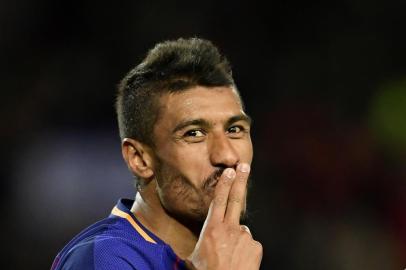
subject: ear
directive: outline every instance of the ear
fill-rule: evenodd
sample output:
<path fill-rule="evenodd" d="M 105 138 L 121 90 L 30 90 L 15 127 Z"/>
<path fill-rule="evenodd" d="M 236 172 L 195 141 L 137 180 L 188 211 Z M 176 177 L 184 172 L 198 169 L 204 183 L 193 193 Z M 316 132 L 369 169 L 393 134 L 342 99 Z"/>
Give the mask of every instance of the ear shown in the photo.
<path fill-rule="evenodd" d="M 124 138 L 122 142 L 122 153 L 123 157 L 126 162 L 129 169 L 137 176 L 146 180 L 150 178 L 154 175 L 153 166 L 153 160 L 151 150 L 148 146 L 136 140 L 128 138 Z"/>

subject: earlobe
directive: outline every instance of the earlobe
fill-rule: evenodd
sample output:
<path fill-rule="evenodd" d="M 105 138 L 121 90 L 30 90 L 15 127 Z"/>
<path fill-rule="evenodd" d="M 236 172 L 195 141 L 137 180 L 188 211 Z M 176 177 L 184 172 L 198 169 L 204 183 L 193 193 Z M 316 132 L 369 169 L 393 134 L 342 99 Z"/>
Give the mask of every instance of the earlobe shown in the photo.
<path fill-rule="evenodd" d="M 154 175 L 152 164 L 153 165 L 151 156 L 149 152 L 149 147 L 142 143 L 136 140 L 128 138 L 124 138 L 122 142 L 122 153 L 123 157 L 126 162 L 128 167 L 132 173 L 141 178 L 147 181 Z"/>

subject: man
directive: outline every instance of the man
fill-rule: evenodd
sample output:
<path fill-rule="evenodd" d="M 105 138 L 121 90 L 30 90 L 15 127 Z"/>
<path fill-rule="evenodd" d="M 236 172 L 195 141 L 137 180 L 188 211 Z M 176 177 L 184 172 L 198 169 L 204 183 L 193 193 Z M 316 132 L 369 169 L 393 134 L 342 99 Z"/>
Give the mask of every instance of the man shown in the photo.
<path fill-rule="evenodd" d="M 122 153 L 129 169 L 137 179 L 135 200 L 121 199 L 110 216 L 86 229 L 73 239 L 58 255 L 51 269 L 205 269 L 216 270 L 259 269 L 262 256 L 262 246 L 252 238 L 247 226 L 240 225 L 240 219 L 245 213 L 247 184 L 253 153 L 250 135 L 250 119 L 244 112 L 242 102 L 233 80 L 228 62 L 209 41 L 194 38 L 163 42 L 155 46 L 141 63 L 127 74 L 119 86 L 116 104 L 122 147 Z"/>

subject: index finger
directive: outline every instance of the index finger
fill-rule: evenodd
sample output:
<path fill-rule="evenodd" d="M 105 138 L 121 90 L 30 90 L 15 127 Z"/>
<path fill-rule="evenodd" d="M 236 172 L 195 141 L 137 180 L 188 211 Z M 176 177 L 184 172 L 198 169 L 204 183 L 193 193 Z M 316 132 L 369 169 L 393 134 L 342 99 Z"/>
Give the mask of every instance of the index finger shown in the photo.
<path fill-rule="evenodd" d="M 233 181 L 237 173 L 231 168 L 226 168 L 223 172 L 216 186 L 212 203 L 211 203 L 208 215 L 206 221 L 218 222 L 222 222 L 224 219 L 226 211 L 229 194 L 232 186 Z"/>

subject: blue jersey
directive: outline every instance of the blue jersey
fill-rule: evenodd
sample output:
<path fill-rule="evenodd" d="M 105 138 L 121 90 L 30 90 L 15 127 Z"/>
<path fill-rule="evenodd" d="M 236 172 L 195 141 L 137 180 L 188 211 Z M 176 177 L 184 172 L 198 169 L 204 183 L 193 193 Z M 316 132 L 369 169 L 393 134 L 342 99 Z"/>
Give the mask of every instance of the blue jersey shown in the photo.
<path fill-rule="evenodd" d="M 127 270 L 132 269 L 142 270 L 163 269 L 177 270 L 186 269 L 185 262 L 178 257 L 174 252 L 171 247 L 145 228 L 136 218 L 130 210 L 134 201 L 127 199 L 121 199 L 113 209 L 110 216 L 90 226 L 80 233 L 67 244 L 60 252 L 54 260 L 51 270 L 77 270 L 98 269 L 102 270 L 113 269 Z"/>

